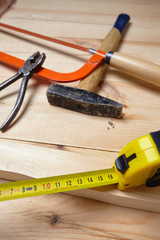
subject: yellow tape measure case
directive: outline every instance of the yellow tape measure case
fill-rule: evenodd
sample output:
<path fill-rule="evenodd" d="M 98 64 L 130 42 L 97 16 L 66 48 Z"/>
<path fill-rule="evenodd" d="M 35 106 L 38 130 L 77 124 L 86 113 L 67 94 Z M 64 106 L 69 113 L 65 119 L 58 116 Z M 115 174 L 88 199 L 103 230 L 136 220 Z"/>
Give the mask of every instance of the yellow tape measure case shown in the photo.
<path fill-rule="evenodd" d="M 131 142 L 124 147 L 120 153 L 119 156 L 114 163 L 114 166 L 119 178 L 119 180 L 118 189 L 122 190 L 126 188 L 134 187 L 146 184 L 147 179 L 153 177 L 155 173 L 156 173 L 158 168 L 160 168 L 160 131 L 157 131 L 139 138 Z"/>

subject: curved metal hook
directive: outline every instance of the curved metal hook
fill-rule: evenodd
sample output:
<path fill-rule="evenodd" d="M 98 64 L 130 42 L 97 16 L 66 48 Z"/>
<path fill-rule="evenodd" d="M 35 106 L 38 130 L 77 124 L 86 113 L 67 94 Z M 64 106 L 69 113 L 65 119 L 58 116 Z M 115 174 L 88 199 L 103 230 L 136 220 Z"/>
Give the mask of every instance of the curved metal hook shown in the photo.
<path fill-rule="evenodd" d="M 59 82 L 70 82 L 79 80 L 84 78 L 90 74 L 96 67 L 102 63 L 105 57 L 106 53 L 102 51 L 98 50 L 81 68 L 74 72 L 68 73 L 62 73 L 56 72 L 52 70 L 44 68 L 42 68 L 36 73 L 34 73 L 38 76 L 47 80 Z M 2 62 L 13 67 L 20 68 L 23 66 L 24 62 L 24 60 L 20 59 L 5 53 L 1 52 L 0 53 L 0 62 Z"/>

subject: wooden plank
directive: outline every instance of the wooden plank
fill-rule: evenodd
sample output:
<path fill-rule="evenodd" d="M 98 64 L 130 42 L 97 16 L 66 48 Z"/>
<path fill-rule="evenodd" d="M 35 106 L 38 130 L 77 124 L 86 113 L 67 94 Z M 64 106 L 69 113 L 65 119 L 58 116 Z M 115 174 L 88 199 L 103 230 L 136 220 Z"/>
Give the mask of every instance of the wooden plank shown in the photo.
<path fill-rule="evenodd" d="M 104 77 L 104 83 L 98 86 L 97 93 L 123 103 L 125 107 L 123 119 L 119 120 L 89 116 L 50 106 L 47 102 L 45 92 L 50 83 L 34 80 L 30 81 L 23 107 L 17 119 L 9 130 L 0 134 L 1 144 L 0 164 L 3 177 L 12 179 L 19 173 L 18 179 L 25 176 L 36 177 L 83 171 L 104 168 L 112 164 L 121 149 L 132 140 L 145 134 L 159 129 L 160 107 L 159 88 L 157 88 L 120 73 L 110 68 Z M 141 2 L 137 0 L 133 1 L 93 1 L 91 6 L 90 1 L 77 1 L 69 0 L 67 5 L 64 0 L 56 2 L 50 0 L 42 1 L 25 1 L 19 0 L 13 10 L 4 15 L 2 22 L 33 31 L 81 44 L 84 46 L 97 48 L 106 34 L 111 28 L 119 12 L 125 12 L 131 15 L 131 23 L 126 32 L 122 43 L 119 49 L 120 52 L 139 57 L 160 64 L 159 53 L 160 19 L 159 12 L 160 2 L 145 0 Z M 1 30 L 0 34 L 1 40 L 1 50 L 25 59 L 35 51 L 45 52 L 47 56 L 44 66 L 59 71 L 67 72 L 76 70 L 90 57 L 85 53 L 77 51 L 19 34 L 14 34 L 10 31 Z M 110 191 L 107 196 L 107 201 L 116 204 L 114 200 L 121 198 L 120 204 L 159 212 L 159 188 L 152 190 L 142 188 L 119 195 L 116 190 Z M 3 122 L 9 113 L 16 98 L 20 82 L 16 82 L 12 87 L 3 90 L 0 101 L 1 121 Z M 1 82 L 16 73 L 5 66 L 0 65 L 0 76 Z M 97 196 L 103 195 L 100 200 L 106 200 L 106 192 L 98 192 Z M 93 190 L 87 191 L 86 197 L 97 198 L 92 196 Z M 53 144 L 60 147 L 63 151 L 53 148 Z M 76 87 L 78 83 L 67 84 Z M 15 140 L 12 144 L 8 139 Z M 33 171 L 32 166 L 36 167 L 36 171 Z M 26 164 L 23 170 L 23 160 Z M 8 171 L 13 172 L 8 176 Z M 79 151 L 74 153 L 69 151 Z"/>
<path fill-rule="evenodd" d="M 145 88 L 142 86 L 133 86 L 132 84 L 114 83 L 110 83 L 104 86 L 102 91 L 111 98 L 112 93 L 113 94 L 117 95 L 117 100 L 121 102 L 118 98 L 124 99 L 123 102 L 128 107 L 124 108 L 125 113 L 122 120 L 89 116 L 52 106 L 48 104 L 45 94 L 47 88 L 46 84 L 39 85 L 38 83 L 32 81 L 28 88 L 26 98 L 19 116 L 12 127 L 4 133 L 0 133 L 1 138 L 19 139 L 37 142 L 82 147 L 115 151 L 119 151 L 128 143 L 133 140 L 150 132 L 159 130 L 159 103 L 160 103 L 158 90 L 150 88 Z M 12 89 L 9 88 L 2 92 L 1 100 L 3 104 L 1 104 L 1 121 L 3 122 L 10 112 L 17 94 L 17 90 L 14 94 Z M 14 84 L 15 89 L 19 89 L 17 84 Z M 127 89 L 132 88 L 132 95 Z M 149 98 L 152 101 L 148 101 Z"/>
<path fill-rule="evenodd" d="M 107 150 L 118 151 L 130 141 L 151 131 L 159 130 L 159 120 L 160 112 L 159 107 L 160 101 L 158 89 L 145 83 L 140 83 L 137 79 L 131 78 L 112 69 L 104 76 L 104 83 L 99 86 L 97 92 L 102 95 L 123 103 L 125 107 L 123 119 L 119 120 L 89 116 L 50 106 L 47 102 L 45 93 L 49 83 L 35 81 L 31 80 L 29 86 L 23 107 L 18 118 L 13 127 L 4 133 L 0 133 L 0 137 L 55 144 L 60 144 L 72 146 Z M 55 16 L 48 6 L 53 6 L 52 1 L 45 5 L 41 2 L 39 4 L 27 2 L 27 9 L 24 1 L 19 1 L 14 10 L 6 15 L 3 22 L 25 28 L 34 31 L 65 39 L 71 37 L 73 42 L 81 41 L 83 45 L 88 45 L 92 47 L 92 40 L 97 41 L 93 47 L 98 48 L 99 43 L 109 30 L 116 18 L 117 10 L 113 15 L 113 10 L 108 16 L 104 9 L 105 3 L 98 7 L 97 13 L 97 4 L 94 4 L 90 14 L 84 11 L 83 22 L 77 22 L 73 19 L 79 20 L 82 9 L 74 5 L 72 10 L 59 4 L 53 7 Z M 156 63 L 160 63 L 158 52 L 160 46 L 157 36 L 160 34 L 158 22 L 157 7 L 147 1 L 144 9 L 140 3 L 141 15 L 132 5 L 127 4 L 124 10 L 130 14 L 132 23 L 126 32 L 123 45 L 122 43 L 119 51 L 146 59 Z M 43 41 L 24 36 L 20 34 L 6 34 L 11 31 L 1 31 L 1 47 L 5 51 L 25 59 L 36 50 L 45 51 L 47 56 L 45 66 L 60 71 L 72 71 L 80 67 L 89 56 L 87 54 Z M 19 81 L 14 84 L 14 93 L 11 87 L 1 93 L 1 101 L 5 104 L 1 104 L 1 121 L 3 121 L 9 113 L 16 97 L 19 86 Z M 0 67 L 0 78 L 5 79 L 15 73 L 2 65 Z M 96 9 L 97 14 L 90 23 L 90 19 Z M 66 22 L 63 13 L 62 20 L 59 14 L 66 11 Z M 146 9 L 150 11 L 151 16 L 147 17 Z M 109 125 L 109 121 L 113 123 L 114 129 Z M 68 85 L 76 87 L 78 83 Z M 148 21 L 143 21 L 145 15 Z M 55 132 L 51 135 L 51 128 Z M 22 15 L 26 22 L 22 21 Z M 70 5 L 74 2 L 69 1 Z M 59 17 L 56 22 L 57 14 Z M 44 20 L 44 13 L 46 17 Z M 29 7 L 33 5 L 33 8 Z M 155 11 L 153 16 L 153 10 Z"/>
<path fill-rule="evenodd" d="M 0 140 L 0 152 L 4 152 L 0 157 L 0 178 L 3 178 L 13 180 L 25 180 L 31 178 L 37 178 L 53 176 L 78 172 L 91 171 L 91 170 L 104 169 L 112 166 L 112 164 L 117 154 L 113 152 L 78 149 L 69 147 L 52 145 L 52 146 L 44 144 L 41 145 L 37 144 L 13 141 L 14 140 Z M 151 211 L 158 212 L 160 213 L 160 187 L 154 188 L 147 188 L 143 186 L 138 188 L 132 189 L 125 191 L 120 191 L 113 187 L 110 188 L 106 187 L 94 189 L 87 189 L 75 191 L 68 192 L 68 194 L 84 197 L 93 199 L 121 206 Z M 16 154 L 18 148 L 20 153 Z M 12 158 L 12 161 L 9 159 Z"/>
<path fill-rule="evenodd" d="M 15 2 L 17 0 L 1 0 L 0 3 L 0 17 L 8 10 L 10 9 Z"/>
<path fill-rule="evenodd" d="M 64 194 L 56 194 L 54 195 L 42 196 L 3 202 L 0 205 L 0 239 L 15 239 L 24 238 L 29 240 L 34 238 L 39 240 L 48 239 L 92 239 L 98 240 L 107 239 L 127 239 L 144 240 L 151 239 L 158 240 L 160 233 L 159 225 L 160 219 L 160 214 L 149 212 L 114 206 L 109 204 L 103 203 L 97 201 L 76 197 L 68 196 Z M 0 183 L 5 181 L 0 180 Z"/>

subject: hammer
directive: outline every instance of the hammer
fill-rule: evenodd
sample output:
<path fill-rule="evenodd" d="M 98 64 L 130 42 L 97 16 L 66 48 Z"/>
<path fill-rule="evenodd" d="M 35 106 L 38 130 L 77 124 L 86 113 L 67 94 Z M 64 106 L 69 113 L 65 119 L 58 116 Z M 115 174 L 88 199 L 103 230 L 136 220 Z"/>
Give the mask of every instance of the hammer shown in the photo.
<path fill-rule="evenodd" d="M 47 97 L 50 104 L 72 110 L 90 115 L 109 117 L 117 118 L 121 118 L 123 105 L 119 103 L 110 99 L 101 96 L 95 93 L 94 92 L 101 79 L 106 66 L 105 64 L 101 64 L 98 68 L 94 70 L 91 74 L 80 82 L 77 89 L 70 87 L 62 85 L 55 84 L 51 84 L 47 91 Z M 115 51 L 120 41 L 122 33 L 130 18 L 127 14 L 122 13 L 118 16 L 116 21 L 113 27 L 102 42 L 99 50 L 107 52 L 110 51 Z"/>

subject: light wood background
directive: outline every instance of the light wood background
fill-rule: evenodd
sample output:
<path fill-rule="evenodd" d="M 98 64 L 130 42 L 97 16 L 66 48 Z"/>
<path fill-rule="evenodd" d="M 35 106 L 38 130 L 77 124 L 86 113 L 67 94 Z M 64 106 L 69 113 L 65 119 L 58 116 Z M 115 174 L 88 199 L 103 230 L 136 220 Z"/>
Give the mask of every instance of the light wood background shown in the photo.
<path fill-rule="evenodd" d="M 150 85 L 109 68 L 104 75 L 101 83 L 97 88 L 97 93 L 120 102 L 124 104 L 123 119 L 119 120 L 89 116 L 55 107 L 49 105 L 45 94 L 50 83 L 31 79 L 29 85 L 23 106 L 17 119 L 9 130 L 0 134 L 0 178 L 11 180 L 17 180 L 36 177 L 42 177 L 111 167 L 119 152 L 125 145 L 136 138 L 153 131 L 159 130 L 160 108 L 159 88 Z M 104 203 L 64 194 L 58 194 L 33 198 L 0 203 L 1 212 L 0 239 L 16 239 L 20 238 L 31 239 L 109 239 L 159 239 L 160 235 L 159 225 L 160 215 L 160 188 L 148 189 L 143 186 L 138 188 L 120 192 L 114 188 L 109 191 L 100 191 L 90 190 L 76 191 L 68 194 L 81 196 L 108 202 Z M 134 56 L 160 64 L 160 1 L 117 0 L 111 1 L 106 0 L 94 1 L 87 0 L 83 1 L 57 1 L 49 0 L 43 1 L 19 0 L 8 12 L 1 17 L 1 22 L 19 27 L 89 47 L 97 49 L 103 39 L 111 28 L 118 14 L 122 12 L 128 13 L 131 17 L 130 23 L 125 33 L 119 48 L 119 52 Z M 0 33 L 1 51 L 11 54 L 24 59 L 36 51 L 45 52 L 47 56 L 44 66 L 60 72 L 70 72 L 79 68 L 89 58 L 89 54 L 7 30 L 1 29 Z M 1 92 L 0 97 L 0 120 L 2 124 L 13 106 L 20 85 L 19 81 Z M 16 72 L 0 64 L 0 83 L 11 76 Z M 67 84 L 76 88 L 78 82 Z M 135 208 L 147 210 L 152 212 L 137 210 Z M 124 207 L 114 206 L 119 205 Z"/>

